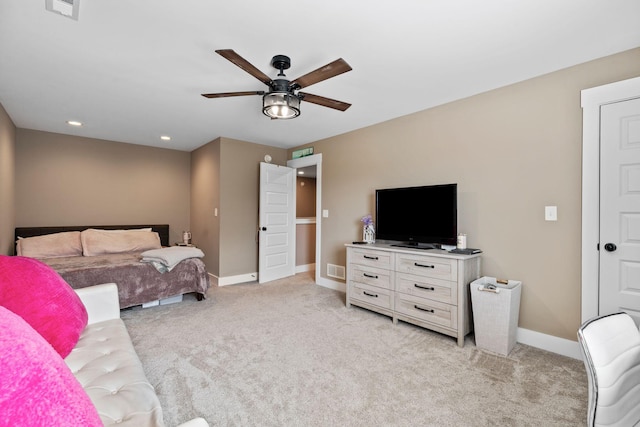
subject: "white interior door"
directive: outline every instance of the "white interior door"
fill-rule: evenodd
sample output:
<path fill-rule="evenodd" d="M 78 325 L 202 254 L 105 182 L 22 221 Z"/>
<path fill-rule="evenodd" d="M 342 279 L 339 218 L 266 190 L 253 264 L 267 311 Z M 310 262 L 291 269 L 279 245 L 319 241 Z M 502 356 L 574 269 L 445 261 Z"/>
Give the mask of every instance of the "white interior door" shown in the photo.
<path fill-rule="evenodd" d="M 285 277 L 295 275 L 295 232 L 296 178 L 295 169 L 261 162 L 260 167 L 259 238 L 259 284 Z"/>
<path fill-rule="evenodd" d="M 599 287 L 599 315 L 620 311 L 625 311 L 634 317 L 637 324 L 640 323 L 640 98 L 601 106 L 600 219 L 600 264 Z"/>

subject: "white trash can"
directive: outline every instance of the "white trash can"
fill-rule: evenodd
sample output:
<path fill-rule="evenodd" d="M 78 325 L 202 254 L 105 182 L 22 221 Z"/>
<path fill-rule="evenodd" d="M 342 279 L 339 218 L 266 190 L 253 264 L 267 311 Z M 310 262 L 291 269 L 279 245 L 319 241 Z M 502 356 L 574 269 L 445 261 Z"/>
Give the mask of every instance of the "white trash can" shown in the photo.
<path fill-rule="evenodd" d="M 506 284 L 498 283 L 494 277 L 482 277 L 470 283 L 474 324 L 476 347 L 506 356 L 513 348 L 516 342 L 516 337 L 518 322 L 522 283 L 520 281 L 508 280 Z"/>

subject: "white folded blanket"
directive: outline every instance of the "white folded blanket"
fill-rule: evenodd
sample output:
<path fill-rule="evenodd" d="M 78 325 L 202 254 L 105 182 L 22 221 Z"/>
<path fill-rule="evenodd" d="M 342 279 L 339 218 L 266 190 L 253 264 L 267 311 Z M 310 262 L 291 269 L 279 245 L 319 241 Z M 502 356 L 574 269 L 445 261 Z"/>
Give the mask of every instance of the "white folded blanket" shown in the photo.
<path fill-rule="evenodd" d="M 192 247 L 175 246 L 149 250 L 142 252 L 142 262 L 151 262 L 159 271 L 164 272 L 161 270 L 169 271 L 182 261 L 189 258 L 201 258 L 205 255 L 200 249 Z"/>

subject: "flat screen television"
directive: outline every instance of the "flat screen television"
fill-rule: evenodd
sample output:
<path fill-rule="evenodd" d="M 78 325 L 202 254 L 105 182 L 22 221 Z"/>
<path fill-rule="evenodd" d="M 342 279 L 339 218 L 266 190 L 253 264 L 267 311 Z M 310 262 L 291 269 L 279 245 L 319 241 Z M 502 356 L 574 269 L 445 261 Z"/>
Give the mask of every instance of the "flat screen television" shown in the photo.
<path fill-rule="evenodd" d="M 383 240 L 392 241 L 398 246 L 405 246 L 421 248 L 438 248 L 442 245 L 456 245 L 457 235 L 457 184 L 444 184 L 427 186 L 383 189 L 376 190 L 376 240 Z"/>

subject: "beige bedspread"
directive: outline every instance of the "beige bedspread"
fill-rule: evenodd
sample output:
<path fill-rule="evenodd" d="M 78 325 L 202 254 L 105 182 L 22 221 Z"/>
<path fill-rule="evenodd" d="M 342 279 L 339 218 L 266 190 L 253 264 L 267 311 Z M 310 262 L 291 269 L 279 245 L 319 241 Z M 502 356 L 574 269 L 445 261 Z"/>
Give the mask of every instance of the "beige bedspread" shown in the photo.
<path fill-rule="evenodd" d="M 139 262 L 142 257 L 140 253 L 124 253 L 93 256 L 86 256 L 40 259 L 53 268 L 75 289 L 99 284 L 112 282 L 117 284 L 119 292 L 120 307 L 125 308 L 153 301 L 187 293 L 194 292 L 204 297 L 211 283 L 204 264 L 200 258 L 190 258 L 181 262 L 169 272 L 163 273 L 158 272 L 151 264 Z"/>

